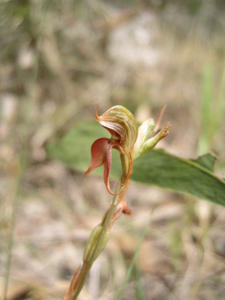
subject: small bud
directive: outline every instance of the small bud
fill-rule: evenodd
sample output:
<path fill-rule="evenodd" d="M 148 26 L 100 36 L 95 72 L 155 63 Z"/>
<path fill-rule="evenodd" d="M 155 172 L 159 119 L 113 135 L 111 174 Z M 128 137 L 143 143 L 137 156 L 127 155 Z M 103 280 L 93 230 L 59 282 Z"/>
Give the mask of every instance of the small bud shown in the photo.
<path fill-rule="evenodd" d="M 147 140 L 142 146 L 137 157 L 147 152 L 148 152 L 156 146 L 160 140 L 167 136 L 169 132 L 169 125 L 168 125 L 161 130 L 155 135 Z"/>
<path fill-rule="evenodd" d="M 159 141 L 168 135 L 169 127 L 169 125 L 160 130 L 158 130 L 163 115 L 165 111 L 165 105 L 164 105 L 161 110 L 157 119 L 156 123 L 151 119 L 147 120 L 141 124 L 139 128 L 138 129 L 138 136 L 135 145 L 134 144 L 133 157 L 134 159 L 149 151 L 156 146 Z"/>
<path fill-rule="evenodd" d="M 137 139 L 134 146 L 133 153 L 133 157 L 134 159 L 141 155 L 143 145 L 148 139 L 153 132 L 155 127 L 155 123 L 153 119 L 148 119 L 141 124 L 138 129 L 138 134 Z"/>
<path fill-rule="evenodd" d="M 98 240 L 99 240 L 99 237 L 103 229 L 103 226 L 101 225 L 97 225 L 92 231 L 90 235 L 86 246 L 84 251 L 83 258 L 84 262 L 86 259 L 87 261 L 91 259 L 91 258 L 95 261 L 96 259 L 104 249 L 108 241 L 109 237 L 109 233 L 108 229 L 105 233 L 103 238 L 100 243 L 97 245 Z M 94 252 L 95 251 L 95 254 L 93 258 L 92 257 L 92 256 Z M 96 251 L 95 248 L 96 248 L 96 244 L 97 246 L 97 247 Z"/>

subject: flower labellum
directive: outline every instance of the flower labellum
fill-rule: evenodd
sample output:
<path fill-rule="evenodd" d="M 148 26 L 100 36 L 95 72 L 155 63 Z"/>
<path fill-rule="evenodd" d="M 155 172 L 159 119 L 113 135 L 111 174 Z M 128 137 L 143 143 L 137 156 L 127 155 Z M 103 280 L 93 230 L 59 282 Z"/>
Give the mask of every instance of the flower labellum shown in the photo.
<path fill-rule="evenodd" d="M 91 158 L 91 164 L 87 171 L 86 170 L 85 175 L 88 175 L 91 171 L 100 166 L 104 163 L 104 179 L 106 187 L 109 193 L 112 194 L 109 184 L 109 176 L 111 167 L 112 159 L 112 149 L 113 145 L 108 138 L 99 138 L 92 144 L 91 151 L 92 160 Z"/>

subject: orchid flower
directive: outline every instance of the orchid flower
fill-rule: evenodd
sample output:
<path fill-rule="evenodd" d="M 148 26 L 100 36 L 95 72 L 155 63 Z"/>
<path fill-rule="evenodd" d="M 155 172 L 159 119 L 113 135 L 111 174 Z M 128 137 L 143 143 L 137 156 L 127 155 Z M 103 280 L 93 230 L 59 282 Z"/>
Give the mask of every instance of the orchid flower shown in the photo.
<path fill-rule="evenodd" d="M 110 194 L 115 195 L 111 190 L 109 180 L 112 163 L 112 149 L 115 149 L 120 152 L 121 163 L 122 167 L 122 175 L 121 179 L 122 185 L 119 195 L 120 200 L 117 209 L 118 215 L 120 211 L 126 214 L 131 214 L 131 211 L 124 199 L 124 196 L 128 186 L 133 166 L 133 159 L 135 159 L 151 149 L 163 138 L 168 135 L 168 125 L 161 130 L 158 130 L 159 124 L 165 109 L 165 105 L 162 109 L 156 122 L 152 119 L 147 120 L 138 127 L 134 117 L 131 112 L 124 107 L 119 105 L 112 107 L 101 115 L 96 112 L 96 118 L 100 125 L 109 131 L 111 138 L 102 137 L 94 141 L 91 147 L 91 162 L 89 167 L 85 173 L 86 176 L 88 174 L 93 170 L 103 165 L 104 167 L 104 182 L 107 190 Z M 117 217 L 117 213 L 115 213 L 115 218 Z"/>
<path fill-rule="evenodd" d="M 86 175 L 99 166 L 104 165 L 104 180 L 106 188 L 109 193 L 113 195 L 114 194 L 111 190 L 109 182 L 109 179 L 112 162 L 112 149 L 115 149 L 119 151 L 121 155 L 121 160 L 123 168 L 123 172 L 124 180 L 123 179 L 124 189 L 128 184 L 129 178 L 131 174 L 132 170 L 132 153 L 135 142 L 137 138 L 137 133 L 138 131 L 135 119 L 131 112 L 124 107 L 119 105 L 112 107 L 105 112 L 101 115 L 96 114 L 96 118 L 100 125 L 109 131 L 111 138 L 100 138 L 95 141 L 94 142 L 91 147 L 91 163 L 85 174 Z"/>

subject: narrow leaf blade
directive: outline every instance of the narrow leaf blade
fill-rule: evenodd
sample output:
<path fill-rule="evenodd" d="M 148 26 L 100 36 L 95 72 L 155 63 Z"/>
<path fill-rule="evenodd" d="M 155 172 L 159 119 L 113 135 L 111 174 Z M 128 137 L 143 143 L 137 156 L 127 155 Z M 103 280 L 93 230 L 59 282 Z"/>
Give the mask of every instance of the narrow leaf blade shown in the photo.
<path fill-rule="evenodd" d="M 172 155 L 161 150 L 154 150 L 140 158 L 134 163 L 134 170 L 132 179 L 136 181 L 153 184 L 165 188 L 167 188 L 174 191 L 186 193 L 202 198 L 207 199 L 215 203 L 225 206 L 225 183 L 206 168 L 194 161 L 180 158 Z"/>

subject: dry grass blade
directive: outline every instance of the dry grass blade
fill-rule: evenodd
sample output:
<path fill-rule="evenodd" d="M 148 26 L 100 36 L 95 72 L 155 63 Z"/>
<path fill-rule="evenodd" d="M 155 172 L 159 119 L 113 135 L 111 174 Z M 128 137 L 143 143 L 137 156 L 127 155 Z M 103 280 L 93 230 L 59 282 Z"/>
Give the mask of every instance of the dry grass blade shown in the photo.
<path fill-rule="evenodd" d="M 138 243 L 132 258 L 128 269 L 127 270 L 126 275 L 124 281 L 121 286 L 117 294 L 116 299 L 118 300 L 122 300 L 123 298 L 124 292 L 128 284 L 133 271 L 139 255 L 141 247 L 150 230 L 149 228 L 150 224 L 149 224 L 146 229 L 143 233 Z"/>
<path fill-rule="evenodd" d="M 3 300 L 7 300 L 7 295 L 9 282 L 11 266 L 12 256 L 12 252 L 14 240 L 14 235 L 16 220 L 19 202 L 20 184 L 23 173 L 23 170 L 19 170 L 19 172 L 15 180 L 15 193 L 13 202 L 12 206 L 11 225 L 8 241 L 7 254 L 6 252 L 7 257 L 5 270 L 4 283 Z"/>

